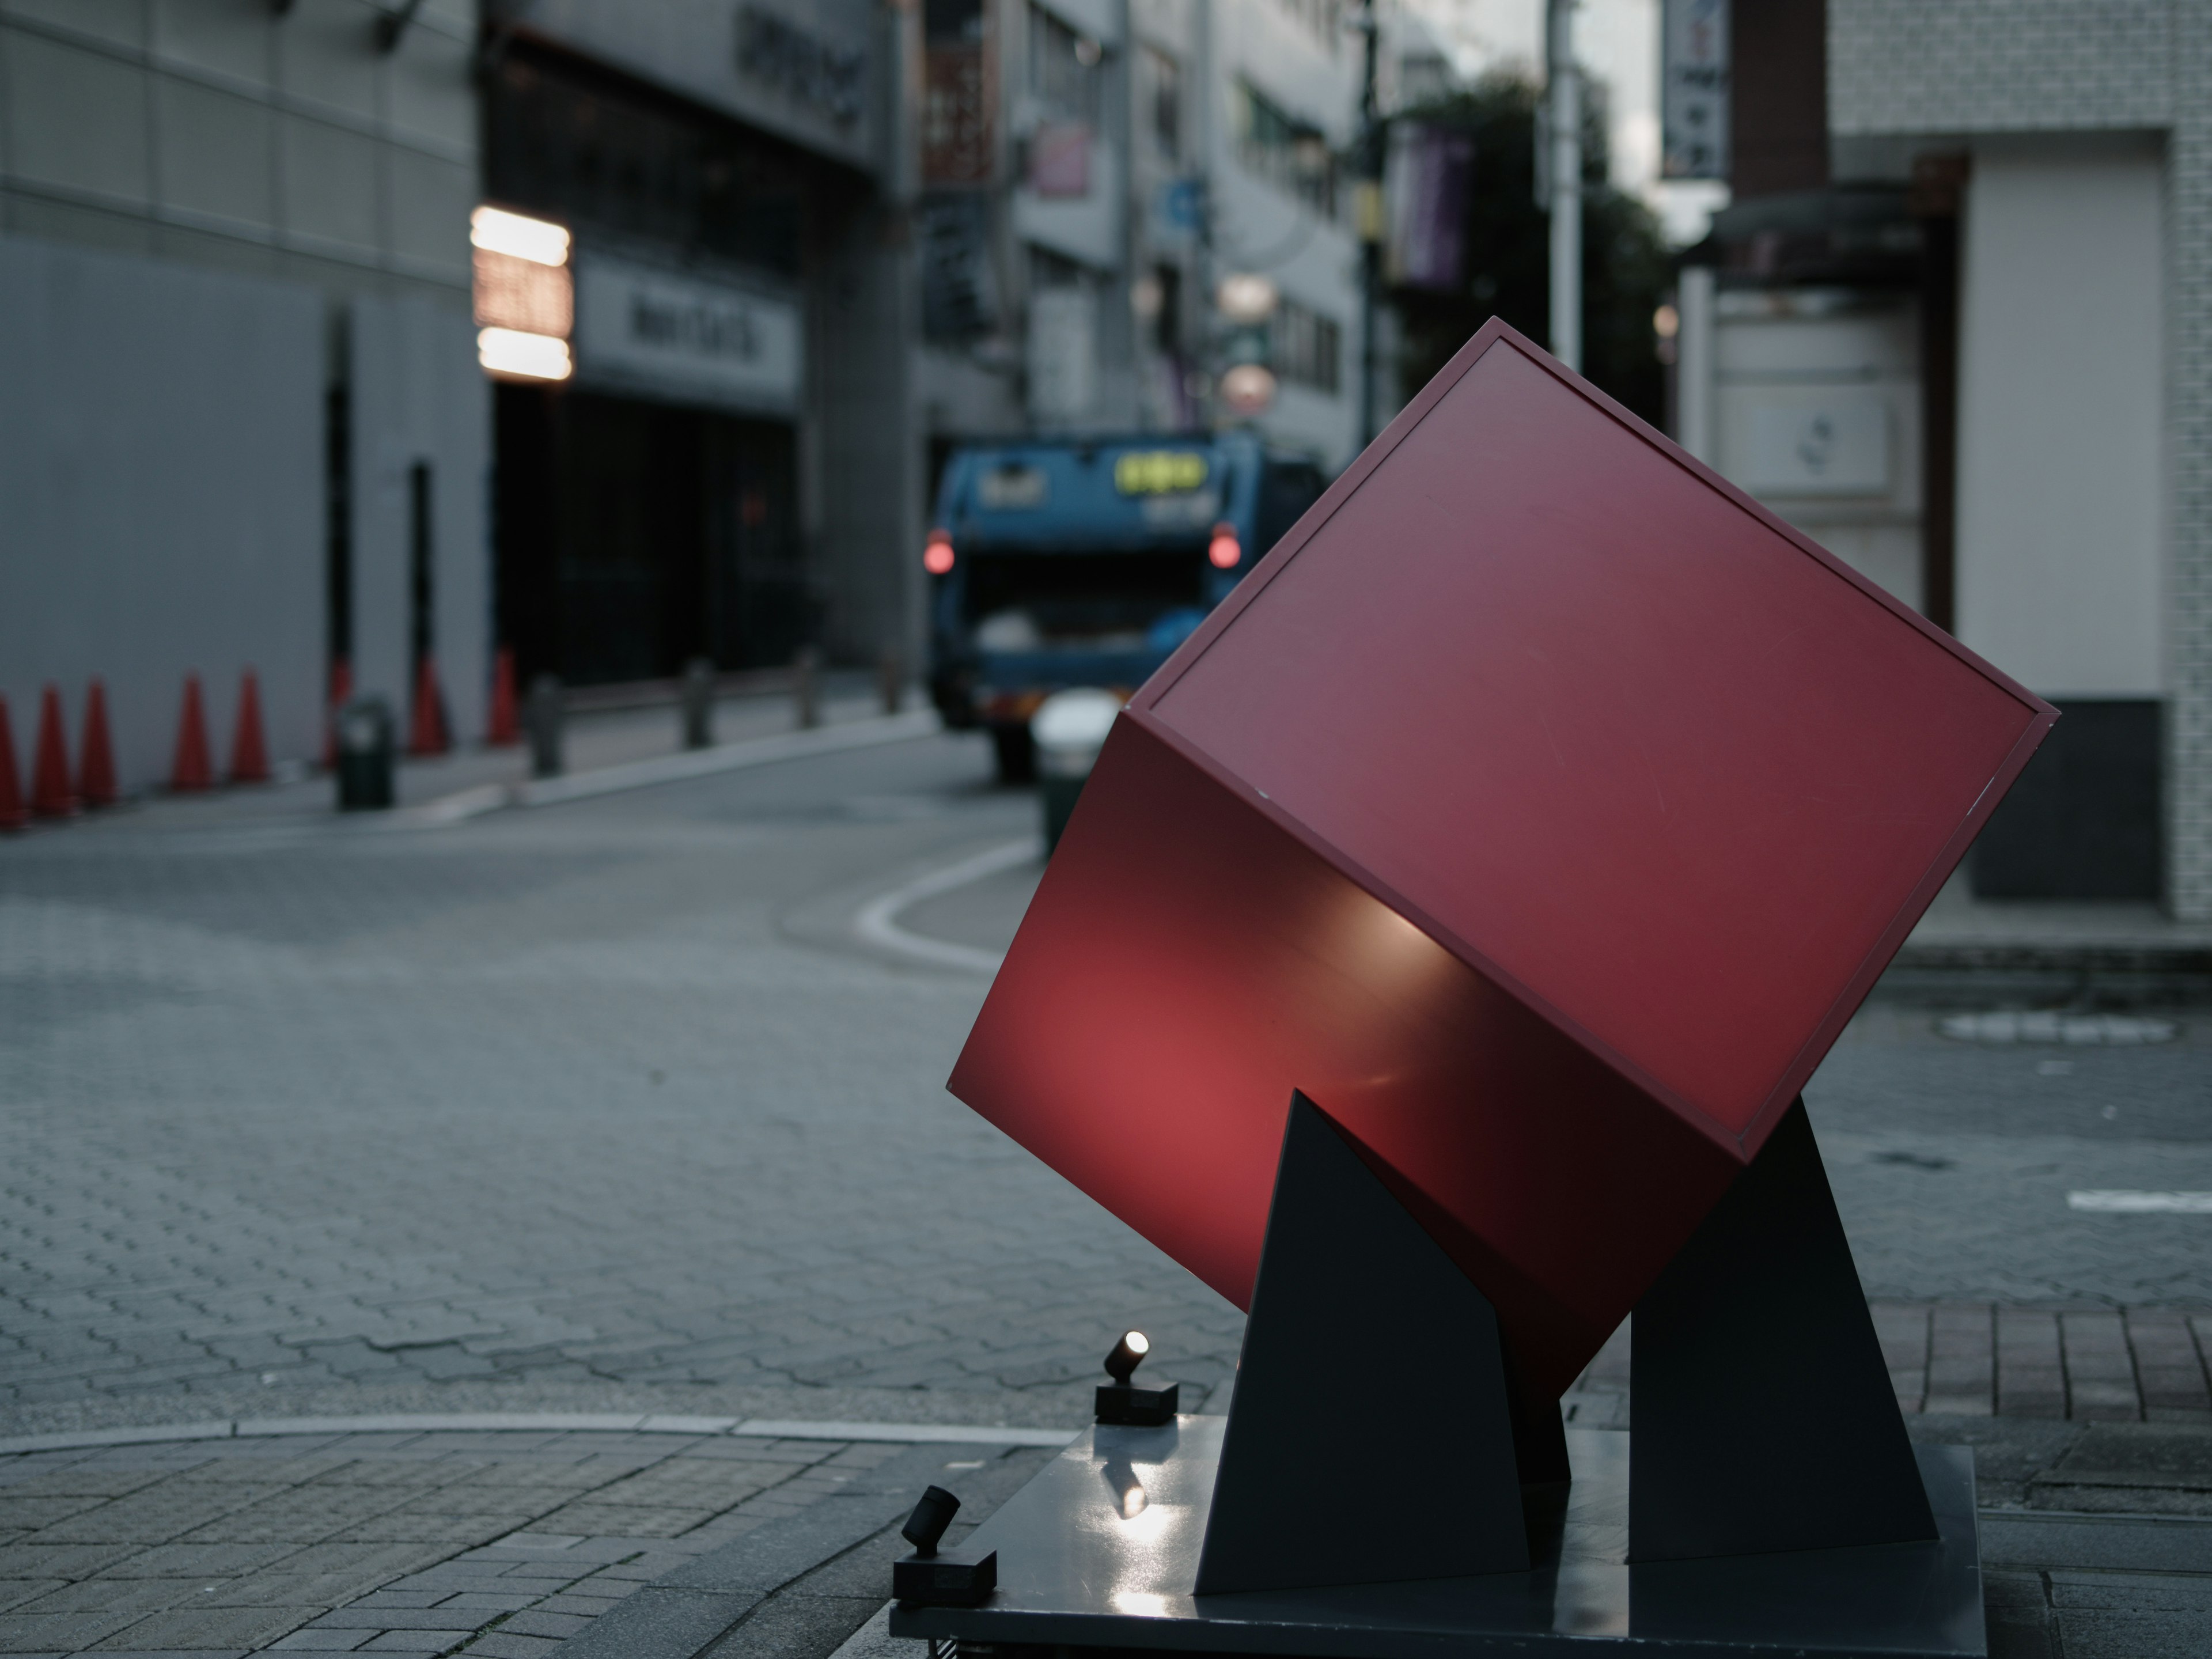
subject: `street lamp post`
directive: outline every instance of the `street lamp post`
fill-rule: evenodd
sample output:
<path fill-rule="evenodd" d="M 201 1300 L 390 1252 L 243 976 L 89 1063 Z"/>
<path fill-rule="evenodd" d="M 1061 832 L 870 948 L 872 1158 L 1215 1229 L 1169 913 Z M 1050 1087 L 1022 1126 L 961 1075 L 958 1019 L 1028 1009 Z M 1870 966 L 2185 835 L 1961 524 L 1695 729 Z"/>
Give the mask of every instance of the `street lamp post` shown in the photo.
<path fill-rule="evenodd" d="M 1377 99 L 1378 22 L 1375 0 L 1365 0 L 1357 25 L 1362 34 L 1364 55 L 1359 135 L 1359 174 L 1356 198 L 1357 227 L 1361 246 L 1361 363 L 1358 407 L 1358 444 L 1363 448 L 1375 437 L 1378 354 L 1376 336 L 1382 265 L 1383 218 L 1382 197 L 1382 145 Z"/>
<path fill-rule="evenodd" d="M 1549 131 L 1542 136 L 1547 146 L 1550 227 L 1550 345 L 1554 356 L 1578 373 L 1582 366 L 1582 270 L 1580 86 L 1573 56 L 1572 22 L 1574 0 L 1547 0 L 1546 112 Z"/>

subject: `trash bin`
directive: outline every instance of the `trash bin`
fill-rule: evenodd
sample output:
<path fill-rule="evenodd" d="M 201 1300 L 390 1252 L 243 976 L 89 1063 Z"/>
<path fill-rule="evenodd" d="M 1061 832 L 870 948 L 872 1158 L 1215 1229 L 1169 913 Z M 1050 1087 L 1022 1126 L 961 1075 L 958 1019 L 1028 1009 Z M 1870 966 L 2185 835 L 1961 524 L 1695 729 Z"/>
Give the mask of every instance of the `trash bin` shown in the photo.
<path fill-rule="evenodd" d="M 381 696 L 366 695 L 349 699 L 337 713 L 335 726 L 336 772 L 338 808 L 343 811 L 388 809 L 394 805 L 395 721 L 391 708 Z"/>
<path fill-rule="evenodd" d="M 1048 857 L 1054 848 L 1122 703 L 1122 698 L 1103 690 L 1080 688 L 1057 692 L 1043 700 L 1032 718 L 1030 727 L 1036 755 Z"/>

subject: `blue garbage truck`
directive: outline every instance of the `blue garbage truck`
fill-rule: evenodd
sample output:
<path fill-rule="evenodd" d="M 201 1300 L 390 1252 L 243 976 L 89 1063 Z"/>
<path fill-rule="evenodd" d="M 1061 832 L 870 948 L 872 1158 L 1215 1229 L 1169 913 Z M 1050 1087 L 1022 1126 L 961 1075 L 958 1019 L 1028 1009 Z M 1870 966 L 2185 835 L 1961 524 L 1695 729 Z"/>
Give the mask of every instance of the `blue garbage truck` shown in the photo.
<path fill-rule="evenodd" d="M 981 441 L 954 451 L 945 465 L 923 559 L 931 582 L 931 695 L 949 726 L 988 730 L 1002 781 L 1027 781 L 1035 773 L 1029 720 L 1043 697 L 1070 686 L 1103 687 L 1126 696 L 1152 673 L 1322 492 L 1327 478 L 1311 459 L 1270 451 L 1254 434 Z"/>

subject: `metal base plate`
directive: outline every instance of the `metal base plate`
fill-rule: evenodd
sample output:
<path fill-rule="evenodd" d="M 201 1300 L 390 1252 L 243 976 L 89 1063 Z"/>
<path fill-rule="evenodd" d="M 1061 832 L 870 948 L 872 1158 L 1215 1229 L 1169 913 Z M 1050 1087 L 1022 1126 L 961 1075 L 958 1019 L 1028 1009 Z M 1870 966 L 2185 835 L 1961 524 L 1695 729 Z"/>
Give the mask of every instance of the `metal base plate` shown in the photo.
<path fill-rule="evenodd" d="M 971 1609 L 894 1607 L 893 1636 L 958 1639 L 960 1644 L 1395 1659 L 1485 1653 L 1575 1654 L 1640 1649 L 1680 1659 L 1790 1654 L 1833 1659 L 1984 1659 L 1986 1648 L 1970 1449 L 1918 1447 L 1918 1461 L 1942 1535 L 1934 1542 L 1627 1565 L 1629 1434 L 1568 1430 L 1573 1476 L 1563 1515 L 1531 1513 L 1531 1571 L 1195 1598 L 1192 1594 L 1225 1419 L 1188 1414 L 1161 1428 L 1094 1427 L 979 1528 L 969 1546 L 1000 1552 L 1000 1589 L 985 1607 Z M 1310 1473 L 1311 1524 L 1319 1529 L 1359 1528 L 1365 1517 L 1331 1509 L 1330 1468 L 1364 1452 L 1356 1417 L 1316 1426 Z"/>

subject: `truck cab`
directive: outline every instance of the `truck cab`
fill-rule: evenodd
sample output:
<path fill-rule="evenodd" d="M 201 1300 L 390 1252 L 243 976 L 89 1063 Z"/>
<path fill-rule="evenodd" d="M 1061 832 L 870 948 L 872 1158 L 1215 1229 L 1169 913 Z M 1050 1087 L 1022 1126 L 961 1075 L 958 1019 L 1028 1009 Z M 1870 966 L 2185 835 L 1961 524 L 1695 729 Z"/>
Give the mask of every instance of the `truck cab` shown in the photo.
<path fill-rule="evenodd" d="M 1073 686 L 1101 687 L 1125 697 L 1153 672 L 1321 494 L 1326 479 L 1310 459 L 1270 453 L 1249 433 L 975 443 L 953 453 L 944 472 L 923 560 L 931 580 L 931 694 L 949 726 L 990 731 L 1001 781 L 1024 781 L 1034 774 L 1028 720 L 1045 696 Z"/>

